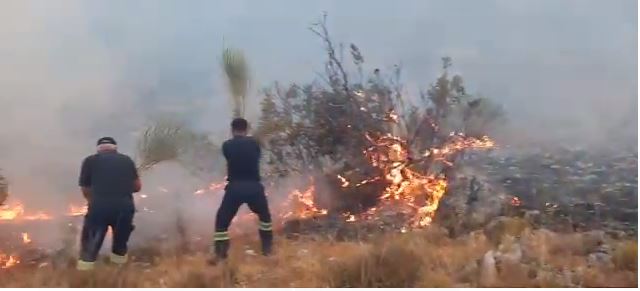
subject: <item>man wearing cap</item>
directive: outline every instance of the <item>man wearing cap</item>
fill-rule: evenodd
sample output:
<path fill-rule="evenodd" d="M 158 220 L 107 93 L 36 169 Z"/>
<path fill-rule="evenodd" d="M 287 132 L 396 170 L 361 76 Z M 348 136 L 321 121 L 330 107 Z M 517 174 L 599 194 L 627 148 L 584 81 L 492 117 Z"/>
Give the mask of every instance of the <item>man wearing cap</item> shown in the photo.
<path fill-rule="evenodd" d="M 242 204 L 246 203 L 251 211 L 257 214 L 259 221 L 258 228 L 262 246 L 262 254 L 266 256 L 271 254 L 273 237 L 271 217 L 264 188 L 262 184 L 259 169 L 261 150 L 257 141 L 248 135 L 248 122 L 242 118 L 236 118 L 231 122 L 232 138 L 223 143 L 222 148 L 223 154 L 227 161 L 227 179 L 228 183 L 225 189 L 225 193 L 216 216 L 214 240 L 214 250 L 215 256 L 209 260 L 209 264 L 216 264 L 220 261 L 226 259 L 230 244 L 228 229 L 232 220 Z"/>
<path fill-rule="evenodd" d="M 97 153 L 86 157 L 82 163 L 79 180 L 79 185 L 88 204 L 88 211 L 85 217 L 81 237 L 81 247 L 80 256 L 77 266 L 77 270 L 89 270 L 93 268 L 109 226 L 113 233 L 112 251 L 110 258 L 111 262 L 117 264 L 124 264 L 127 260 L 127 245 L 130 235 L 134 228 L 132 223 L 135 210 L 132 194 L 141 190 L 141 184 L 135 164 L 131 158 L 118 152 L 116 141 L 110 137 L 103 137 L 97 141 Z"/>

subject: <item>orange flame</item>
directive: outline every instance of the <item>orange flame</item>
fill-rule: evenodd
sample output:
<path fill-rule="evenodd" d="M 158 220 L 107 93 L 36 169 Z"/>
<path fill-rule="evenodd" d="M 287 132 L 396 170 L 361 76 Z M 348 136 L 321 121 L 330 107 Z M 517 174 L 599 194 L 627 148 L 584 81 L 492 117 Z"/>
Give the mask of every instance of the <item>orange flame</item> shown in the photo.
<path fill-rule="evenodd" d="M 228 182 L 214 182 L 210 184 L 207 189 L 199 189 L 193 193 L 195 194 L 193 195 L 199 195 L 203 194 L 208 191 L 213 192 L 221 190 L 225 188 L 227 183 Z"/>
<path fill-rule="evenodd" d="M 69 206 L 69 210 L 67 213 L 68 216 L 81 216 L 86 214 L 88 210 L 88 205 L 78 206 L 72 204 L 70 205 Z"/>
<path fill-rule="evenodd" d="M 226 186 L 227 182 L 221 182 L 215 183 L 216 182 L 209 184 L 209 191 L 216 191 L 224 189 Z"/>
<path fill-rule="evenodd" d="M 350 183 L 347 179 L 340 175 L 337 175 L 337 177 L 341 182 L 341 187 L 348 187 Z"/>
<path fill-rule="evenodd" d="M 11 268 L 21 262 L 19 260 L 16 256 L 11 255 L 7 256 L 6 254 L 0 254 L 0 268 L 5 269 Z"/>
<path fill-rule="evenodd" d="M 401 201 L 406 205 L 413 209 L 414 213 L 412 224 L 418 227 L 426 226 L 430 224 L 447 189 L 448 182 L 442 174 L 422 174 L 413 169 L 414 161 L 410 158 L 407 141 L 399 137 L 388 134 L 376 138 L 366 133 L 365 137 L 374 145 L 363 152 L 373 166 L 379 168 L 383 173 L 382 177 L 374 177 L 358 182 L 355 186 L 357 187 L 376 180 L 385 179 L 389 184 L 381 194 L 380 199 L 384 201 Z M 441 148 L 432 148 L 426 151 L 422 156 L 431 160 L 440 162 L 450 167 L 453 163 L 448 160 L 451 156 L 465 149 L 479 149 L 495 147 L 495 143 L 486 136 L 479 139 L 465 136 L 461 134 L 451 133 L 447 142 Z M 349 180 L 338 174 L 338 178 L 342 181 L 342 187 L 349 184 Z M 370 210 L 362 216 L 367 217 L 372 216 L 376 210 Z M 346 220 L 355 222 L 355 216 L 351 215 Z"/>
<path fill-rule="evenodd" d="M 24 244 L 27 244 L 31 242 L 31 240 L 28 233 L 22 233 L 22 239 Z"/>
<path fill-rule="evenodd" d="M 516 207 L 521 205 L 522 204 L 520 199 L 518 197 L 514 196 L 511 200 L 511 204 L 512 206 L 516 206 Z"/>
<path fill-rule="evenodd" d="M 285 214 L 282 218 L 287 218 L 293 216 L 300 218 L 306 218 L 315 216 L 320 215 L 325 215 L 328 213 L 326 209 L 321 209 L 316 206 L 314 197 L 315 187 L 313 180 L 308 189 L 302 192 L 299 190 L 294 190 L 289 194 L 289 198 L 287 202 L 292 209 L 292 211 Z"/>
<path fill-rule="evenodd" d="M 25 210 L 24 205 L 20 202 L 16 202 L 14 206 L 3 205 L 0 209 L 0 221 L 3 220 L 49 220 L 53 218 L 52 216 L 46 213 L 42 212 L 38 212 L 34 214 L 25 214 Z"/>
<path fill-rule="evenodd" d="M 54 218 L 50 215 L 46 213 L 42 212 L 38 212 L 38 213 L 31 215 L 26 215 L 21 219 L 28 220 L 50 220 Z"/>
<path fill-rule="evenodd" d="M 24 213 L 24 207 L 21 203 L 17 203 L 15 206 L 11 207 L 7 205 L 2 206 L 0 210 L 0 220 L 13 220 Z"/>
<path fill-rule="evenodd" d="M 373 166 L 381 170 L 381 175 L 365 179 L 353 185 L 345 176 L 339 174 L 336 176 L 343 188 L 351 186 L 358 187 L 374 181 L 385 180 L 388 184 L 379 197 L 381 201 L 399 201 L 410 209 L 413 216 L 410 222 L 414 227 L 423 227 L 431 224 L 440 202 L 447 190 L 448 182 L 444 175 L 433 173 L 420 173 L 414 166 L 422 161 L 439 162 L 447 166 L 452 166 L 451 157 L 457 153 L 467 149 L 483 149 L 495 147 L 495 142 L 485 136 L 481 138 L 466 137 L 462 134 L 451 133 L 448 140 L 442 147 L 429 149 L 422 154 L 422 160 L 413 161 L 408 150 L 408 142 L 400 137 L 387 134 L 377 137 L 368 134 L 364 135 L 373 145 L 362 152 Z M 296 190 L 290 193 L 288 203 L 293 204 L 292 211 L 285 214 L 283 218 L 293 217 L 304 218 L 326 214 L 327 210 L 318 208 L 314 201 L 314 194 L 315 188 L 313 184 L 305 191 Z M 358 215 L 344 214 L 345 221 L 350 222 L 362 219 L 370 219 L 375 216 L 377 208 L 371 208 L 366 212 Z M 391 110 L 388 117 L 394 116 Z"/>

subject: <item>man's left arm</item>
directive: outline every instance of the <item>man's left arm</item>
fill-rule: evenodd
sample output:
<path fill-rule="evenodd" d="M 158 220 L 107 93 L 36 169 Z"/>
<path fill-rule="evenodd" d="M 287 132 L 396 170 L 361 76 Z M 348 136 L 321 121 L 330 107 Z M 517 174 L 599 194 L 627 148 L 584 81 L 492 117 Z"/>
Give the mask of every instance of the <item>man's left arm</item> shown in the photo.
<path fill-rule="evenodd" d="M 79 185 L 81 188 L 82 193 L 85 199 L 89 202 L 91 197 L 91 168 L 90 170 L 91 164 L 89 156 L 83 160 L 81 167 L 80 175 L 79 180 Z"/>

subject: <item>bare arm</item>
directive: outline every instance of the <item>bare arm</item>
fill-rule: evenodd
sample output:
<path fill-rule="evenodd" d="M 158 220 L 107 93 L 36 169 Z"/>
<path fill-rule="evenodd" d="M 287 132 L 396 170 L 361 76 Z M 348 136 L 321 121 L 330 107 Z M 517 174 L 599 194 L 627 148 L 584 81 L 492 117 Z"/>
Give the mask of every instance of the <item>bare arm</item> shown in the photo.
<path fill-rule="evenodd" d="M 136 193 L 140 191 L 141 191 L 142 185 L 137 168 L 135 165 L 135 163 L 132 159 L 131 161 L 131 165 L 133 173 L 134 181 L 133 192 Z"/>
<path fill-rule="evenodd" d="M 136 193 L 140 191 L 141 191 L 142 186 L 140 178 L 137 178 L 134 182 L 134 187 L 133 192 Z"/>

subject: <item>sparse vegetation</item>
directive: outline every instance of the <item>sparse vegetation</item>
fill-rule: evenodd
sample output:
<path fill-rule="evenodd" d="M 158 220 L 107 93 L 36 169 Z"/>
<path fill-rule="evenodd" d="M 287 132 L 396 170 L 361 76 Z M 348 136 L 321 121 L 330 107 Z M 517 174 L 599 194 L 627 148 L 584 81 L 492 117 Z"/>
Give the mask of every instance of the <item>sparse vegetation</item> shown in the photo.
<path fill-rule="evenodd" d="M 40 266 L 21 266 L 0 272 L 0 286 L 5 287 L 360 287 L 481 287 L 483 272 L 482 258 L 490 249 L 499 252 L 505 248 L 494 248 L 487 237 L 479 231 L 453 239 L 435 225 L 425 230 L 402 234 L 385 234 L 366 242 L 342 242 L 313 237 L 304 237 L 298 240 L 278 239 L 277 252 L 273 257 L 264 258 L 251 251 L 260 249 L 258 241 L 235 237 L 230 260 L 226 264 L 213 267 L 206 265 L 204 253 L 173 255 L 154 253 L 158 258 L 152 263 L 142 263 L 145 253 L 132 250 L 133 262 L 121 269 L 110 266 L 105 259 L 95 272 L 81 273 L 74 270 L 71 263 L 68 267 Z M 637 257 L 632 256 L 636 242 L 623 240 L 610 242 L 616 246 L 616 254 L 620 253 L 622 261 L 615 259 L 617 268 L 610 268 L 605 265 L 589 265 L 580 244 L 573 244 L 570 251 L 558 253 L 553 244 L 564 244 L 566 237 L 578 237 L 586 234 L 558 234 L 535 230 L 528 233 L 527 244 L 522 244 L 522 260 L 512 261 L 496 254 L 496 279 L 489 286 L 498 287 L 633 287 L 637 286 L 637 270 L 634 265 Z M 535 237 L 546 237 L 536 241 Z"/>
<path fill-rule="evenodd" d="M 5 202 L 8 197 L 9 193 L 8 194 L 9 189 L 9 185 L 7 179 L 3 176 L 1 172 L 0 173 L 0 205 L 1 205 Z"/>

